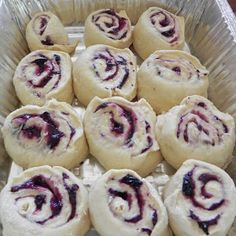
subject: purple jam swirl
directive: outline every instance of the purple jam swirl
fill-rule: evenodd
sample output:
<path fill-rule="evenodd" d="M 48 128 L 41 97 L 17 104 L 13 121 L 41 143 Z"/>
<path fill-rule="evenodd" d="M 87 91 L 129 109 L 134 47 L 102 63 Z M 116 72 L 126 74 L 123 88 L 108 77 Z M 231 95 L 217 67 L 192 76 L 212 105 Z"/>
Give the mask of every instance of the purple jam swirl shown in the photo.
<path fill-rule="evenodd" d="M 147 136 L 147 146 L 141 150 L 141 154 L 145 152 L 150 149 L 153 145 L 153 141 L 151 137 L 149 136 Z"/>
<path fill-rule="evenodd" d="M 42 175 L 36 175 L 22 184 L 20 185 L 16 185 L 11 187 L 11 192 L 14 193 L 24 190 L 28 189 L 37 190 L 40 192 L 46 191 L 50 191 L 52 195 L 50 202 L 51 215 L 50 217 L 46 219 L 41 221 L 37 221 L 36 223 L 41 224 L 43 224 L 49 220 L 52 219 L 58 215 L 59 215 L 62 209 L 63 205 L 62 197 L 57 187 L 55 187 L 53 181 L 48 178 L 47 178 Z M 36 208 L 37 211 L 41 211 L 42 207 L 42 205 L 46 203 L 46 196 L 41 194 L 42 195 L 36 195 L 35 197 L 35 201 L 34 201 Z M 19 198 L 15 200 L 19 200 L 21 198 Z"/>
<path fill-rule="evenodd" d="M 68 222 L 75 217 L 76 213 L 77 203 L 76 197 L 77 199 L 77 193 L 79 189 L 79 186 L 76 184 L 72 184 L 70 187 L 66 182 L 66 180 L 70 178 L 69 177 L 66 173 L 63 173 L 63 183 L 65 188 L 68 193 L 70 203 L 71 207 L 72 210 L 67 222 Z"/>
<path fill-rule="evenodd" d="M 65 135 L 64 133 L 59 130 L 59 125 L 51 116 L 49 112 L 45 112 L 41 114 L 25 114 L 18 116 L 13 119 L 13 121 L 18 127 L 19 128 L 21 133 L 25 138 L 30 139 L 40 139 L 41 137 L 45 137 L 46 141 L 46 145 L 51 149 L 55 149 L 57 147 L 61 140 Z M 43 127 L 35 125 L 28 126 L 26 123 L 29 120 L 38 117 L 42 119 L 45 124 L 46 122 L 46 130 L 42 131 Z M 75 129 L 68 124 L 71 132 L 70 134 L 70 138 L 68 144 L 74 135 L 75 133 Z M 42 135 L 42 132 L 46 132 L 44 133 Z"/>
<path fill-rule="evenodd" d="M 126 37 L 128 32 L 129 27 L 128 29 L 129 24 L 127 19 L 118 15 L 113 9 L 109 9 L 107 10 L 103 10 L 92 16 L 92 22 L 95 24 L 97 28 L 106 34 L 106 36 L 114 40 L 120 40 Z M 101 22 L 102 17 L 103 19 L 106 17 L 105 22 Z"/>
<path fill-rule="evenodd" d="M 34 31 L 37 33 L 35 34 L 39 34 L 40 38 L 44 38 L 41 41 L 41 42 L 43 45 L 47 45 L 49 46 L 54 45 L 54 44 L 51 38 L 47 35 L 43 36 L 44 33 L 48 25 L 49 19 L 50 21 L 50 16 L 46 15 L 40 15 L 42 16 L 38 16 L 35 20 L 33 25 Z"/>
<path fill-rule="evenodd" d="M 184 175 L 183 180 L 182 187 L 182 191 L 185 197 L 192 201 L 193 206 L 207 211 L 213 211 L 219 208 L 225 203 L 224 199 L 218 200 L 220 201 L 213 203 L 210 207 L 206 207 L 195 198 L 196 190 L 196 184 L 193 178 L 194 172 L 196 167 L 193 168 L 193 169 Z M 200 192 L 202 197 L 205 199 L 210 199 L 214 197 L 211 193 L 207 192 L 205 188 L 208 183 L 212 181 L 216 181 L 222 185 L 222 184 L 219 178 L 213 174 L 209 173 L 202 173 L 198 178 L 199 183 L 201 183 L 201 188 Z M 200 228 L 208 235 L 208 229 L 210 225 L 217 224 L 217 222 L 220 217 L 220 215 L 218 215 L 213 219 L 205 221 L 201 221 L 199 217 L 195 215 L 193 211 L 191 209 L 190 212 L 190 217 L 197 222 Z"/>
<path fill-rule="evenodd" d="M 123 200 L 128 202 L 129 209 L 131 208 L 132 202 L 132 198 L 131 194 L 127 193 L 126 191 L 124 192 L 115 190 L 111 188 L 109 188 L 109 191 L 108 189 L 110 195 L 112 195 L 114 197 L 118 197 L 122 199 L 123 199 Z"/>
<path fill-rule="evenodd" d="M 199 133 L 204 133 L 204 135 L 208 136 L 210 140 L 202 140 L 198 139 L 204 144 L 208 144 L 214 146 L 218 143 L 221 143 L 223 134 L 229 132 L 228 128 L 221 119 L 220 119 L 209 111 L 207 106 L 204 102 L 200 102 L 194 106 L 191 111 L 189 111 L 181 116 L 180 117 L 179 122 L 177 126 L 177 130 L 176 134 L 177 138 L 179 138 L 183 137 L 184 141 L 188 143 L 192 142 L 191 141 L 191 137 L 189 135 L 189 126 L 190 124 L 194 125 L 196 129 L 198 129 Z M 218 136 L 216 137 L 212 136 L 215 132 Z M 222 130 L 219 130 L 218 126 L 222 126 Z"/>
<path fill-rule="evenodd" d="M 142 186 L 143 182 L 137 178 L 129 174 L 125 176 L 120 180 L 120 183 L 125 184 L 129 186 L 134 190 L 135 194 L 138 204 L 139 210 L 139 214 L 129 219 L 125 219 L 125 222 L 132 223 L 136 223 L 142 219 L 143 214 L 144 200 L 142 195 L 140 191 L 140 187 Z"/>
<path fill-rule="evenodd" d="M 129 125 L 128 131 L 125 133 L 125 128 L 123 123 L 120 122 L 116 120 L 113 111 L 109 111 L 110 119 L 110 129 L 111 133 L 117 136 L 125 134 L 126 139 L 124 144 L 128 146 L 128 147 L 132 147 L 133 143 L 132 139 L 136 130 L 137 118 L 134 112 L 130 109 L 120 105 L 116 103 L 108 102 L 106 102 L 101 104 L 96 108 L 94 112 L 96 112 L 102 109 L 104 109 L 108 107 L 112 108 L 117 107 L 121 110 L 120 115 L 126 119 Z M 153 140 L 150 135 L 151 129 L 151 128 L 150 124 L 146 121 L 144 121 L 145 128 L 147 136 L 146 140 L 146 146 L 141 150 L 141 154 L 142 154 L 150 149 L 153 145 Z"/>
<path fill-rule="evenodd" d="M 162 11 L 157 11 L 153 10 L 155 11 L 150 15 L 150 19 L 151 23 L 160 33 L 162 35 L 167 38 L 168 38 L 169 43 L 171 43 L 172 44 L 177 42 L 179 38 L 175 28 L 176 26 L 175 27 L 176 22 L 174 17 L 166 12 Z M 158 22 L 159 23 L 159 27 L 162 29 L 159 29 L 156 23 Z M 165 30 L 166 26 L 169 29 Z"/>
<path fill-rule="evenodd" d="M 143 182 L 137 178 L 130 174 L 127 174 L 118 181 L 122 185 L 126 185 L 130 187 L 134 192 L 138 207 L 138 213 L 134 216 L 130 218 L 125 218 L 124 221 L 128 223 L 133 224 L 137 223 L 143 219 L 144 208 L 145 204 L 145 199 L 144 199 L 142 194 L 141 187 L 143 186 Z M 115 198 L 117 197 L 122 199 L 128 203 L 129 210 L 131 210 L 133 203 L 133 198 L 132 194 L 127 192 L 128 191 L 114 190 L 113 188 L 109 188 L 108 192 L 111 196 Z M 151 222 L 153 226 L 152 228 L 145 227 L 141 228 L 141 232 L 144 232 L 151 236 L 152 230 L 157 223 L 158 220 L 157 211 L 154 209 L 149 205 L 149 207 L 152 211 Z"/>
<path fill-rule="evenodd" d="M 41 40 L 41 43 L 44 45 L 50 46 L 54 45 L 54 43 L 51 38 L 50 36 L 46 36 L 44 40 Z"/>
<path fill-rule="evenodd" d="M 209 226 L 214 225 L 216 225 L 217 224 L 219 219 L 220 219 L 220 215 L 218 215 L 212 219 L 207 221 L 204 221 L 200 220 L 200 218 L 196 215 L 195 215 L 193 211 L 190 210 L 190 218 L 197 222 L 199 226 L 199 228 L 201 228 L 207 236 L 208 234 L 209 236 Z"/>
<path fill-rule="evenodd" d="M 46 29 L 49 21 L 50 19 L 51 18 L 47 15 L 42 15 L 40 16 L 39 16 L 35 19 L 34 24 L 34 26 L 33 26 L 36 32 L 39 33 L 40 36 L 42 36 Z M 39 29 L 36 29 L 37 25 L 36 27 L 36 22 L 38 23 L 39 21 Z"/>
<path fill-rule="evenodd" d="M 61 59 L 59 55 L 55 54 L 54 54 L 52 59 L 51 59 L 46 56 L 42 54 L 38 54 L 35 60 L 31 61 L 31 64 L 35 65 L 35 71 L 33 77 L 34 75 L 37 79 L 36 83 L 32 78 L 28 79 L 27 83 L 35 89 L 38 88 L 44 88 L 52 79 L 56 79 L 52 86 L 51 90 L 56 89 L 61 79 L 61 67 L 60 63 Z M 26 68 L 24 68 L 25 72 Z"/>
<path fill-rule="evenodd" d="M 99 105 L 94 112 L 96 113 L 97 112 L 102 109 L 104 109 L 108 107 L 111 107 L 112 108 L 113 106 L 118 107 L 121 111 L 121 116 L 123 116 L 127 121 L 129 125 L 128 131 L 126 132 L 125 137 L 126 135 L 125 145 L 132 146 L 132 140 L 134 133 L 136 129 L 136 124 L 137 118 L 133 111 L 120 105 L 116 103 L 108 102 L 106 102 Z M 109 114 L 111 115 L 110 122 L 110 126 L 111 132 L 115 134 L 115 135 L 119 135 L 124 134 L 124 125 L 119 122 L 115 120 L 113 111 L 110 111 Z"/>
<path fill-rule="evenodd" d="M 130 71 L 129 73 L 128 63 L 126 59 L 121 56 L 117 56 L 113 55 L 112 54 L 107 48 L 106 50 L 99 52 L 98 51 L 92 60 L 93 65 L 93 69 L 97 77 L 98 77 L 103 81 L 117 80 L 119 79 L 120 81 L 118 85 L 115 86 L 120 89 L 124 86 L 127 81 L 129 77 Z M 99 72 L 99 69 L 97 68 L 97 64 L 100 65 L 100 64 L 101 59 L 103 61 L 106 66 L 105 71 L 108 75 L 104 78 Z M 122 76 L 117 77 L 119 71 L 122 71 Z"/>
<path fill-rule="evenodd" d="M 153 146 L 153 142 L 152 138 L 148 135 L 147 138 L 147 143 L 146 147 L 141 150 L 141 154 L 147 151 Z M 151 127 L 148 121 L 145 120 L 145 129 L 147 134 L 151 134 L 150 133 L 151 131 Z"/>
<path fill-rule="evenodd" d="M 42 207 L 46 202 L 46 195 L 40 194 L 36 196 L 35 195 L 35 199 L 34 202 L 36 206 L 36 210 L 40 210 L 39 211 L 43 208 Z"/>

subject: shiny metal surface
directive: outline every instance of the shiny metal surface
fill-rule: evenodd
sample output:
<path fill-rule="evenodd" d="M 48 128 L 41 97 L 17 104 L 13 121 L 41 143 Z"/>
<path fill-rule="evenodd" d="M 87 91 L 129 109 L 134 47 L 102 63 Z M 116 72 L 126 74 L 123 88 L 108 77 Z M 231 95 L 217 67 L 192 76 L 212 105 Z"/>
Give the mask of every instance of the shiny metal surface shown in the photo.
<path fill-rule="evenodd" d="M 38 11 L 49 10 L 58 15 L 65 25 L 70 39 L 80 38 L 81 42 L 78 46 L 74 55 L 72 55 L 73 62 L 79 52 L 84 49 L 83 38 L 83 23 L 89 13 L 100 8 L 106 8 L 125 9 L 134 25 L 141 13 L 151 6 L 160 6 L 172 12 L 185 17 L 186 21 L 186 39 L 192 53 L 200 59 L 210 72 L 209 76 L 210 80 L 209 97 L 221 111 L 230 113 L 236 119 L 236 69 L 235 65 L 236 57 L 236 18 L 226 0 L 125 0 L 65 0 L 0 0 L 0 78 L 1 82 L 0 89 L 0 125 L 1 127 L 6 116 L 20 105 L 16 97 L 12 82 L 14 71 L 20 59 L 28 53 L 27 44 L 24 37 L 26 25 L 32 16 Z M 80 167 L 73 170 L 74 173 L 82 178 L 85 185 L 89 188 L 96 178 L 104 172 L 103 168 L 96 162 L 94 158 L 89 158 Z M 19 167 L 13 164 L 10 173 L 11 163 L 5 152 L 2 138 L 0 133 L 0 190 L 5 185 L 9 172 L 11 177 L 22 171 Z M 146 178 L 156 187 L 161 194 L 163 187 L 174 171 L 165 161 L 159 165 L 154 173 Z M 236 157 L 229 166 L 227 170 L 236 183 Z M 236 221 L 228 235 L 231 236 L 236 235 Z M 82 116 L 83 111 L 75 100 L 74 106 Z M 87 235 L 92 236 L 97 235 L 92 229 Z"/>

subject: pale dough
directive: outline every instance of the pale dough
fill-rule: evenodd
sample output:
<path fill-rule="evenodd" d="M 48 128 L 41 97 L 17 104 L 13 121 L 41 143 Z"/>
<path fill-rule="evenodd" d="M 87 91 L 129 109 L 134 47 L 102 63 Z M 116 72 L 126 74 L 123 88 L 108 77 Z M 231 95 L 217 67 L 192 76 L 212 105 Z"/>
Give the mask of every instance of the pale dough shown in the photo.
<path fill-rule="evenodd" d="M 91 45 L 98 44 L 103 44 L 112 46 L 118 48 L 128 48 L 132 43 L 132 38 L 131 23 L 125 11 L 123 10 L 118 13 L 111 9 L 101 9 L 90 14 L 87 18 L 85 22 L 85 31 L 84 36 L 85 44 L 87 47 Z"/>
<path fill-rule="evenodd" d="M 134 40 L 133 45 L 135 50 L 139 55 L 143 59 L 147 58 L 149 55 L 157 50 L 172 50 L 174 49 L 183 50 L 185 45 L 185 25 L 184 18 L 173 14 L 163 9 L 156 7 L 151 7 L 142 14 L 134 28 L 133 34 Z"/>
<path fill-rule="evenodd" d="M 50 12 L 39 12 L 34 16 L 28 24 L 26 28 L 26 39 L 30 50 L 32 51 L 40 49 L 46 49 L 50 50 L 63 51 L 68 53 L 72 53 L 75 49 L 79 41 L 72 42 L 74 43 L 69 43 L 68 36 L 65 30 L 63 25 L 60 20 L 57 16 Z"/>
<path fill-rule="evenodd" d="M 19 99 L 23 105 L 32 104 L 38 105 L 40 106 L 44 105 L 47 100 L 54 98 L 60 101 L 64 101 L 68 103 L 71 103 L 74 97 L 72 85 L 72 63 L 69 55 L 66 53 L 58 51 L 40 50 L 32 52 L 23 58 L 20 62 L 17 67 L 13 78 L 13 82 L 17 95 Z"/>
<path fill-rule="evenodd" d="M 168 212 L 170 225 L 173 231 L 176 236 L 192 236 L 194 235 L 203 236 L 207 235 L 212 236 L 226 236 L 233 222 L 236 215 L 236 189 L 233 181 L 225 171 L 216 166 L 201 161 L 191 160 L 186 160 L 173 177 L 170 180 L 165 187 L 164 192 L 164 203 Z"/>
<path fill-rule="evenodd" d="M 3 236 L 57 236 L 63 236 L 67 235 L 74 236 L 84 236 L 90 227 L 90 222 L 88 210 L 88 195 L 86 190 L 81 181 L 69 171 L 61 167 L 56 166 L 52 168 L 48 166 L 43 166 L 39 167 L 34 167 L 23 172 L 9 181 L 0 194 L 0 214 L 3 227 Z"/>
<path fill-rule="evenodd" d="M 171 234 L 168 228 L 168 220 L 166 210 L 160 197 L 154 188 L 144 179 L 143 179 L 133 171 L 124 169 L 125 170 L 110 170 L 97 180 L 91 190 L 89 197 L 89 206 L 92 223 L 101 236 L 138 236 L 136 235 L 143 236 L 170 236 Z"/>
<path fill-rule="evenodd" d="M 63 102 L 58 102 L 55 100 L 50 100 L 45 106 L 41 107 L 33 105 L 27 105 L 12 112 L 7 117 L 2 128 L 2 131 L 5 147 L 9 155 L 16 163 L 24 168 L 43 165 L 56 165 L 63 166 L 67 168 L 72 168 L 78 166 L 87 157 L 88 149 L 84 133 L 82 121 L 78 114 L 73 109 L 70 105 Z"/>
<path fill-rule="evenodd" d="M 73 76 L 74 88 L 75 94 L 78 99 L 83 105 L 87 106 L 90 101 L 96 96 L 103 98 L 114 96 L 120 96 L 125 98 L 128 100 L 132 100 L 136 95 L 136 91 L 137 87 L 136 82 L 136 58 L 132 52 L 128 49 L 118 49 L 110 46 L 102 45 L 95 45 L 89 47 L 79 55 L 73 67 Z"/>
<path fill-rule="evenodd" d="M 166 161 L 175 168 L 179 168 L 184 161 L 188 159 L 193 159 L 200 160 L 214 164 L 224 169 L 231 161 L 233 156 L 232 155 L 235 143 L 235 125 L 233 117 L 231 115 L 221 112 L 207 99 L 200 96 L 194 95 L 186 98 L 179 105 L 174 107 L 164 114 L 157 117 L 156 134 L 158 142 L 160 146 L 161 152 Z"/>
<path fill-rule="evenodd" d="M 114 97 L 102 99 L 95 97 L 89 104 L 86 110 L 84 118 L 84 124 L 86 136 L 89 145 L 90 153 L 97 158 L 100 163 L 108 170 L 113 168 L 118 169 L 128 168 L 134 170 L 143 176 L 150 174 L 155 169 L 157 165 L 162 159 L 159 150 L 159 146 L 155 139 L 154 128 L 156 120 L 156 117 L 154 112 L 148 103 L 143 98 L 137 102 L 130 102 L 120 97 Z"/>
<path fill-rule="evenodd" d="M 137 74 L 138 84 L 138 97 L 146 99 L 157 113 L 167 112 L 172 107 L 179 104 L 185 97 L 192 95 L 199 95 L 207 97 L 208 81 L 208 72 L 205 67 L 201 65 L 200 61 L 195 57 L 183 51 L 177 50 L 161 50 L 153 53 L 143 62 Z"/>

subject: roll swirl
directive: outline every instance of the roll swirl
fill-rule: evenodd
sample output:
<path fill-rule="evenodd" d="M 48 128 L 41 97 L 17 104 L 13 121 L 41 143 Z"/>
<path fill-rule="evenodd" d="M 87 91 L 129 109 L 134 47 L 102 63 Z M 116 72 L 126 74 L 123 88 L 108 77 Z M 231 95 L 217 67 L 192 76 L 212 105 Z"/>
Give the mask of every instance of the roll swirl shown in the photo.
<path fill-rule="evenodd" d="M 50 100 L 45 106 L 41 107 L 30 105 L 25 106 L 16 110 L 10 114 L 9 114 L 4 123 L 2 130 L 5 147 L 9 155 L 16 163 L 24 168 L 43 165 L 58 165 L 70 168 L 80 165 L 78 164 L 86 158 L 88 150 L 84 134 L 82 122 L 80 118 L 70 105 L 54 100 Z"/>
<path fill-rule="evenodd" d="M 3 236 L 21 235 L 30 236 L 43 235 L 48 236 L 57 235 L 61 236 L 70 234 L 71 236 L 84 235 L 88 231 L 90 224 L 88 213 L 87 192 L 81 181 L 76 178 L 71 172 L 61 167 L 56 167 L 42 166 L 29 169 L 25 171 L 18 176 L 14 177 L 3 189 L 0 196 L 0 213 L 3 226 Z"/>
<path fill-rule="evenodd" d="M 166 210 L 159 196 L 153 187 L 144 179 L 143 179 L 134 172 L 130 170 L 110 170 L 97 180 L 92 189 L 89 198 L 89 203 L 91 218 L 94 226 L 99 233 L 104 236 L 108 236 L 112 235 L 117 236 L 123 235 L 130 236 L 138 235 L 147 236 L 152 236 L 156 235 L 165 236 L 170 236 L 168 228 L 168 222 Z M 104 227 L 104 222 L 108 223 L 106 227 Z M 101 212 L 100 209 L 104 209 Z"/>
<path fill-rule="evenodd" d="M 118 48 L 127 48 L 132 44 L 131 24 L 126 12 L 122 10 L 118 13 L 112 9 L 101 9 L 90 14 L 87 18 L 85 22 L 85 33 L 84 37 L 86 46 L 89 46 L 95 44 L 103 44 L 112 46 Z"/>
<path fill-rule="evenodd" d="M 132 100 L 136 95 L 136 59 L 132 52 L 128 49 L 117 49 L 109 46 L 103 45 L 95 45 L 89 47 L 79 55 L 74 65 L 73 73 L 74 85 L 75 94 L 81 103 L 87 106 L 90 101 L 96 96 L 103 98 L 114 96 L 120 96 L 125 98 L 128 100 Z"/>
<path fill-rule="evenodd" d="M 233 222 L 236 215 L 235 211 L 236 205 L 235 196 L 236 198 L 236 190 L 233 182 L 226 172 L 216 166 L 201 161 L 191 160 L 186 160 L 180 168 L 167 184 L 165 188 L 165 200 L 164 202 L 167 208 L 170 221 L 170 225 L 176 236 L 199 235 L 226 236 L 229 229 Z"/>
<path fill-rule="evenodd" d="M 135 170 L 143 176 L 148 175 L 162 159 L 159 152 L 159 148 L 155 138 L 154 131 L 155 120 L 156 120 L 155 114 L 149 104 L 143 99 L 138 102 L 133 103 L 119 97 L 115 97 L 104 99 L 102 99 L 95 97 L 88 106 L 86 111 L 84 120 L 85 130 L 91 154 L 95 156 L 102 165 L 107 169 L 112 169 L 127 168 Z"/>
<path fill-rule="evenodd" d="M 165 114 L 158 116 L 157 121 L 156 135 L 164 158 L 175 168 L 179 168 L 184 161 L 188 159 L 193 159 L 205 161 L 216 165 L 220 167 L 225 168 L 232 159 L 232 155 L 235 143 L 235 125 L 233 117 L 230 115 L 219 111 L 210 101 L 203 97 L 195 95 L 185 98 L 180 105 L 174 107 Z"/>
<path fill-rule="evenodd" d="M 135 26 L 133 34 L 134 36 L 134 42 L 133 44 L 136 51 L 142 59 L 146 59 L 149 55 L 157 50 L 171 50 L 175 49 L 181 50 L 184 48 L 185 40 L 184 31 L 185 33 L 185 27 L 184 18 L 173 14 L 163 9 L 156 7 L 151 7 L 142 14 Z"/>

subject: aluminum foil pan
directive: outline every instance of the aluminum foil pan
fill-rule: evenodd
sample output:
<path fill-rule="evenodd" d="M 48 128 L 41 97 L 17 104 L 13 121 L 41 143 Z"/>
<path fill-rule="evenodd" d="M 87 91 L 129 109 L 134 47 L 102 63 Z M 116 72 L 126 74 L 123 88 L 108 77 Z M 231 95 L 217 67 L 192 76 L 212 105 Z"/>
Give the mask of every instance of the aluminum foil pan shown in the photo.
<path fill-rule="evenodd" d="M 187 43 L 193 55 L 197 56 L 210 72 L 209 79 L 210 79 L 209 96 L 210 98 L 220 110 L 230 113 L 236 119 L 236 77 L 235 79 L 236 69 L 235 65 L 236 57 L 236 19 L 231 9 L 226 0 L 145 0 L 66 0 L 0 0 L 0 78 L 1 82 L 0 91 L 0 127 L 2 126 L 6 116 L 20 105 L 15 93 L 12 83 L 12 78 L 16 67 L 21 58 L 29 53 L 25 39 L 25 29 L 26 25 L 34 14 L 39 11 L 49 10 L 55 13 L 61 19 L 64 24 L 71 40 L 80 39 L 80 43 L 71 59 L 74 61 L 79 53 L 84 49 L 83 36 L 84 29 L 83 24 L 88 14 L 100 8 L 113 8 L 118 10 L 125 9 L 133 24 L 135 24 L 141 13 L 151 6 L 160 6 L 172 12 L 185 17 L 186 23 L 186 35 Z M 83 180 L 84 185 L 89 189 L 97 178 L 104 173 L 104 170 L 99 164 L 91 155 L 88 159 L 72 171 Z M 18 166 L 11 162 L 5 151 L 1 133 L 0 134 L 0 191 L 6 183 L 8 179 L 18 174 L 23 170 Z M 162 194 L 163 187 L 175 171 L 164 160 L 149 177 L 145 178 Z M 236 184 L 236 157 L 229 166 L 227 170 Z M 84 108 L 75 100 L 73 104 L 79 115 L 83 116 Z M 236 236 L 236 219 L 234 225 L 227 236 Z M 94 236 L 98 235 L 92 228 L 86 236 Z M 137 62 L 141 63 L 140 58 Z"/>

